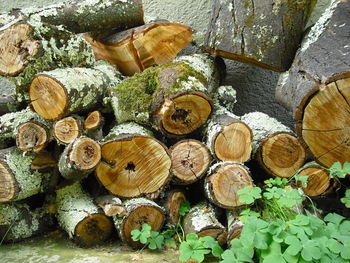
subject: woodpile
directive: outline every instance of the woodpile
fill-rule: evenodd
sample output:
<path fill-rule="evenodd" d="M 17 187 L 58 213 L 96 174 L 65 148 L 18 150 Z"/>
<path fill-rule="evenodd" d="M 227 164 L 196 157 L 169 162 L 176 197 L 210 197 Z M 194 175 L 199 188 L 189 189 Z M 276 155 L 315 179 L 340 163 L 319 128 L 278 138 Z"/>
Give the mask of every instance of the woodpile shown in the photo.
<path fill-rule="evenodd" d="M 311 197 L 327 194 L 337 184 L 330 179 L 327 169 L 318 164 L 305 164 L 307 157 L 306 144 L 318 163 L 328 166 L 336 160 L 349 161 L 347 125 L 348 110 L 349 62 L 338 54 L 323 55 L 316 52 L 334 52 L 334 44 L 349 55 L 349 49 L 343 48 L 348 31 L 339 25 L 344 22 L 349 2 L 340 2 L 334 5 L 321 34 L 310 43 L 306 41 L 298 52 L 291 69 L 279 81 L 280 100 L 290 107 L 301 124 L 296 134 L 277 120 L 261 112 L 251 112 L 239 117 L 233 113 L 237 92 L 230 86 L 219 86 L 226 70 L 223 60 L 206 53 L 175 57 L 192 39 L 192 30 L 184 25 L 167 22 L 155 22 L 144 26 L 141 0 L 105 0 L 92 7 L 88 3 L 71 0 L 67 4 L 32 10 L 20 10 L 16 13 L 0 16 L 3 25 L 0 29 L 0 84 L 0 139 L 0 239 L 7 242 L 18 241 L 46 230 L 41 224 L 55 228 L 55 219 L 68 236 L 82 246 L 92 246 L 105 242 L 116 231 L 122 241 L 134 248 L 140 248 L 140 243 L 131 239 L 131 231 L 147 223 L 157 232 L 167 224 L 176 225 L 180 222 L 180 205 L 187 200 L 193 206 L 183 220 L 183 232 L 214 237 L 221 245 L 240 235 L 243 224 L 237 215 L 244 205 L 239 199 L 238 191 L 258 183 L 259 176 L 250 171 L 251 162 L 256 162 L 271 177 L 291 178 L 296 174 L 308 177 L 310 184 L 303 191 Z M 299 43 L 310 1 L 296 1 L 293 5 L 279 4 L 272 10 L 262 8 L 260 1 L 250 1 L 254 5 L 240 5 L 233 1 L 215 1 L 216 18 L 239 31 L 221 40 L 230 46 L 218 44 L 219 29 L 212 28 L 219 23 L 213 22 L 207 42 L 209 52 L 259 65 L 276 70 L 286 70 Z M 252 48 L 259 47 L 254 19 L 263 19 L 262 26 L 276 20 L 278 31 L 262 33 L 264 37 L 279 44 L 263 43 L 261 47 L 267 48 L 256 53 Z M 46 197 L 40 208 L 33 209 L 28 198 L 40 194 Z M 233 21 L 231 10 L 244 16 Z M 269 16 L 271 11 L 274 15 L 264 21 L 263 14 Z M 328 60 L 338 62 L 329 66 Z M 34 223 L 25 225 L 20 220 Z M 324 61 L 319 67 L 316 60 Z"/>

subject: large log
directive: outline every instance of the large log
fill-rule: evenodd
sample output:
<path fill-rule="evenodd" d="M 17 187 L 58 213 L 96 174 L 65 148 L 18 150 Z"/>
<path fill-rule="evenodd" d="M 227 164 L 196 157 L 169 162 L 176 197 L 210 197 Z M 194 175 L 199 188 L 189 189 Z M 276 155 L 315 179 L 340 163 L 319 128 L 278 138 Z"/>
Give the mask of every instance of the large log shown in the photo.
<path fill-rule="evenodd" d="M 192 31 L 190 27 L 178 23 L 162 22 L 156 22 L 113 34 L 105 38 L 97 40 L 92 39 L 88 34 L 84 37 L 91 45 L 97 59 L 104 59 L 116 65 L 124 75 L 132 75 L 137 72 L 141 72 L 146 68 L 155 65 L 163 64 L 168 62 L 175 58 L 176 54 L 184 48 L 192 39 Z"/>
<path fill-rule="evenodd" d="M 102 159 L 96 169 L 96 175 L 98 179 L 105 188 L 113 194 L 122 198 L 128 198 L 141 196 L 158 192 L 162 187 L 168 183 L 171 178 L 170 167 L 171 169 L 171 160 L 167 148 L 159 141 L 155 139 L 150 131 L 134 123 L 125 123 L 114 127 L 106 137 L 101 141 L 101 153 Z"/>
<path fill-rule="evenodd" d="M 254 0 L 248 1 L 226 0 L 215 0 L 213 6 L 212 17 L 206 37 L 205 44 L 205 49 L 213 54 L 227 58 L 232 59 L 277 71 L 284 71 L 288 69 L 292 62 L 296 51 L 300 43 L 308 15 L 312 8 L 313 0 L 292 1 L 288 0 L 277 1 L 273 0 Z"/>
<path fill-rule="evenodd" d="M 125 201 L 123 204 L 126 209 L 126 215 L 120 218 L 116 216 L 113 219 L 120 238 L 123 242 L 129 245 L 134 248 L 138 248 L 142 245 L 138 242 L 132 240 L 131 235 L 131 231 L 135 229 L 142 229 L 142 224 L 146 224 L 150 225 L 153 231 L 159 231 L 162 227 L 164 223 L 165 219 L 165 214 L 164 209 L 152 201 L 144 198 L 136 198 Z"/>
<path fill-rule="evenodd" d="M 51 71 L 43 72 L 35 76 L 29 87 L 29 95 L 31 100 L 33 109 L 44 118 L 50 120 L 56 120 L 73 113 L 90 110 L 95 107 L 102 104 L 102 100 L 106 94 L 109 87 L 117 84 L 120 80 L 120 75 L 116 69 L 112 65 L 102 62 L 97 64 L 92 68 L 74 68 L 56 69 Z"/>
<path fill-rule="evenodd" d="M 84 192 L 79 182 L 75 182 L 74 184 L 63 186 L 56 190 L 57 217 L 59 225 L 68 233 L 69 237 L 82 246 L 91 246 L 99 244 L 107 239 L 111 234 L 113 225 L 111 220 L 101 212 L 100 208 L 95 205 L 92 198 Z"/>
<path fill-rule="evenodd" d="M 147 125 L 152 125 L 152 127 L 170 136 L 181 136 L 192 132 L 205 123 L 212 111 L 212 102 L 210 95 L 214 92 L 218 85 L 219 75 L 218 69 L 213 58 L 204 54 L 198 54 L 194 55 L 181 57 L 175 62 L 147 69 L 144 72 L 136 74 L 132 77 L 125 80 L 111 89 L 112 104 L 117 121 L 120 123 L 128 121 L 133 121 Z"/>
<path fill-rule="evenodd" d="M 62 25 L 68 30 L 77 33 L 92 31 L 115 30 L 122 30 L 143 24 L 143 5 L 141 0 L 97 0 L 91 1 L 71 0 L 62 3 L 36 8 L 28 8 L 20 10 L 16 9 L 0 16 L 0 23 L 8 23 L 14 20 L 18 20 L 22 18 L 31 21 L 38 21 L 58 26 Z"/>
<path fill-rule="evenodd" d="M 348 91 L 350 86 L 350 64 L 349 59 L 350 53 L 349 38 L 350 30 L 349 26 L 350 6 L 350 1 L 334 1 L 311 29 L 302 44 L 289 71 L 281 75 L 276 88 L 276 99 L 293 113 L 294 119 L 298 121 L 297 133 L 302 138 L 317 162 L 327 167 L 338 161 L 342 162 L 350 161 L 349 134 L 348 130 L 349 122 L 348 118 L 350 95 Z"/>
<path fill-rule="evenodd" d="M 239 201 L 239 195 L 236 193 L 240 190 L 248 186 L 252 186 L 253 184 L 249 169 L 245 166 L 241 164 L 234 162 L 222 162 L 213 165 L 210 169 L 207 176 L 204 181 L 204 186 L 205 194 L 209 201 L 214 204 L 222 208 L 229 209 L 236 209 L 245 205 Z"/>
<path fill-rule="evenodd" d="M 289 128 L 273 118 L 261 112 L 252 112 L 242 116 L 241 120 L 247 124 L 253 131 L 253 154 L 255 158 L 266 172 L 272 175 L 280 177 L 292 177 L 298 169 L 302 167 L 305 162 L 306 156 L 305 150 L 299 140 Z"/>

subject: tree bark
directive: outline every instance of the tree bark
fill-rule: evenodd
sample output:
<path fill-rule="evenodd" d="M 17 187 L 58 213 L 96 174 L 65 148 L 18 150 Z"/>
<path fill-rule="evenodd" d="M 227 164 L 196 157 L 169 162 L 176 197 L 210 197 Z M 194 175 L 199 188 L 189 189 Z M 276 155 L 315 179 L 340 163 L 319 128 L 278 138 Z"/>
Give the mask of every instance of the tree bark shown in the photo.
<path fill-rule="evenodd" d="M 211 162 L 211 157 L 208 148 L 204 144 L 199 141 L 192 139 L 188 139 L 186 140 L 182 140 L 178 142 L 170 148 L 170 155 L 172 163 L 172 167 L 171 170 L 173 183 L 178 184 L 186 185 L 191 184 L 195 182 L 204 176 L 208 169 Z"/>
<path fill-rule="evenodd" d="M 240 210 L 228 210 L 226 211 L 227 223 L 227 232 L 228 230 L 227 239 L 227 244 L 230 245 L 231 240 L 236 239 L 234 238 L 239 238 L 244 224 L 240 221 L 239 216 L 239 214 Z"/>
<path fill-rule="evenodd" d="M 4 77 L 0 76 L 0 115 L 2 115 L 11 112 L 15 112 L 19 110 L 20 105 L 17 101 L 16 92 L 16 84 Z"/>
<path fill-rule="evenodd" d="M 350 63 L 348 58 L 350 54 L 349 39 L 350 30 L 348 24 L 350 1 L 334 1 L 324 13 L 305 38 L 299 50 L 289 71 L 281 75 L 276 88 L 276 97 L 278 101 L 293 113 L 294 119 L 298 121 L 297 134 L 302 138 L 317 162 L 326 167 L 330 167 L 336 161 L 344 162 L 349 161 L 350 149 L 348 145 L 348 123 L 349 96 L 348 90 L 350 83 Z"/>
<path fill-rule="evenodd" d="M 87 137 L 83 136 L 76 139 L 67 146 L 61 155 L 59 160 L 58 167 L 60 172 L 63 177 L 69 180 L 79 180 L 85 177 L 95 170 L 96 167 L 100 161 L 101 157 L 101 148 L 99 144 L 95 141 Z"/>
<path fill-rule="evenodd" d="M 175 58 L 178 52 L 182 50 L 192 39 L 192 31 L 190 27 L 178 23 L 164 22 L 155 22 L 121 32 L 118 32 L 100 40 L 94 40 L 88 35 L 84 37 L 91 45 L 97 59 L 103 59 L 107 60 L 118 67 L 123 74 L 130 76 L 137 72 L 141 72 L 146 68 L 155 65 L 163 64 L 168 62 Z"/>
<path fill-rule="evenodd" d="M 101 211 L 94 203 L 91 197 L 84 192 L 79 182 L 75 182 L 74 184 L 62 187 L 56 190 L 57 217 L 60 227 L 66 231 L 71 239 L 83 246 L 91 246 L 99 244 L 106 240 L 111 234 L 113 226 L 111 220 L 105 215 Z"/>
<path fill-rule="evenodd" d="M 233 0 L 216 0 L 213 5 L 212 16 L 207 34 L 206 33 L 205 49 L 211 53 L 217 55 L 277 71 L 284 71 L 288 69 L 292 62 L 296 51 L 300 43 L 308 15 L 311 11 L 314 1 L 310 0 L 295 1 L 285 0 L 280 1 L 268 0 L 260 1 L 262 0 L 241 1 Z"/>
<path fill-rule="evenodd" d="M 214 93 L 218 85 L 219 75 L 214 59 L 207 55 L 203 54 L 196 54 L 196 55 L 180 57 L 174 62 L 164 65 L 147 69 L 143 72 L 125 80 L 114 87 L 111 91 L 111 101 L 117 121 L 120 123 L 130 121 L 134 121 L 142 124 L 149 125 L 169 136 L 182 136 L 191 133 L 206 122 L 212 111 L 212 102 L 210 95 Z"/>
<path fill-rule="evenodd" d="M 134 248 L 138 248 L 143 245 L 138 242 L 132 240 L 131 235 L 131 231 L 135 229 L 142 229 L 142 224 L 146 224 L 150 225 L 153 231 L 159 231 L 162 227 L 164 223 L 165 219 L 165 213 L 163 209 L 153 201 L 143 198 L 136 198 L 128 200 L 123 203 L 125 208 L 127 212 L 125 216 L 120 218 L 114 217 L 114 222 L 120 238 L 123 242 L 130 246 Z"/>
<path fill-rule="evenodd" d="M 73 116 L 66 117 L 59 120 L 54 123 L 52 132 L 58 144 L 68 145 L 69 144 L 82 135 L 83 123 L 83 118 L 77 115 L 71 115 Z"/>
<path fill-rule="evenodd" d="M 102 160 L 96 169 L 96 175 L 98 179 L 105 188 L 113 194 L 122 198 L 132 198 L 154 193 L 159 190 L 170 181 L 171 177 L 170 171 L 171 165 L 171 161 L 168 150 L 162 143 L 154 138 L 151 132 L 141 126 L 134 123 L 125 123 L 114 127 L 111 131 L 101 142 L 101 150 Z"/>
<path fill-rule="evenodd" d="M 273 176 L 284 177 L 290 177 L 294 175 L 298 169 L 302 167 L 305 162 L 306 156 L 305 150 L 300 142 L 290 129 L 275 119 L 261 112 L 252 112 L 242 116 L 241 120 L 247 124 L 253 131 L 253 153 L 254 157 L 265 171 Z"/>
<path fill-rule="evenodd" d="M 116 84 L 120 81 L 120 76 L 115 68 L 109 64 L 102 62 L 92 68 L 74 68 L 56 69 L 52 71 L 43 72 L 35 76 L 29 88 L 29 92 L 32 107 L 35 111 L 46 119 L 51 120 L 56 120 L 73 113 L 91 110 L 101 104 L 103 99 L 107 92 L 108 88 Z"/>
<path fill-rule="evenodd" d="M 239 201 L 239 195 L 236 193 L 247 186 L 253 186 L 253 182 L 250 173 L 249 169 L 245 166 L 241 164 L 234 162 L 223 162 L 215 164 L 211 167 L 206 178 L 205 177 L 204 186 L 205 194 L 209 201 L 214 204 L 222 208 L 229 209 L 236 209 L 245 205 Z"/>

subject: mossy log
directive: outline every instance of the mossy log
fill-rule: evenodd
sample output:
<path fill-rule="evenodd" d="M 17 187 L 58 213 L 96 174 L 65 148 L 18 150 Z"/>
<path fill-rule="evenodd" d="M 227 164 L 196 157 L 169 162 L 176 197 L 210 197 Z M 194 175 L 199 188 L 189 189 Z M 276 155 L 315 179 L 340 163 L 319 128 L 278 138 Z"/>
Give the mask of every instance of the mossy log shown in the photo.
<path fill-rule="evenodd" d="M 111 219 L 104 215 L 100 208 L 95 205 L 92 198 L 84 192 L 79 182 L 75 182 L 74 184 L 63 186 L 56 190 L 57 217 L 60 227 L 66 231 L 71 239 L 72 239 L 80 245 L 85 246 L 91 246 L 99 244 L 106 240 L 111 234 L 113 226 Z"/>
<path fill-rule="evenodd" d="M 239 201 L 239 195 L 236 193 L 240 190 L 248 186 L 252 186 L 253 182 L 248 168 L 242 164 L 234 162 L 222 162 L 213 165 L 210 169 L 207 176 L 204 181 L 204 186 L 205 194 L 208 200 L 212 203 L 222 208 L 231 209 L 236 209 L 242 207 L 244 204 Z"/>
<path fill-rule="evenodd" d="M 57 69 L 37 74 L 29 86 L 29 93 L 32 108 L 39 114 L 46 119 L 51 120 L 57 120 L 70 114 L 78 112 L 87 111 L 102 104 L 102 100 L 106 95 L 108 88 L 117 84 L 120 80 L 120 74 L 113 66 L 102 61 L 92 68 L 73 68 Z"/>
<path fill-rule="evenodd" d="M 187 140 L 182 140 L 173 145 L 170 149 L 170 155 L 172 163 L 171 171 L 172 175 L 172 180 L 174 184 L 180 184 L 184 185 L 191 184 L 195 182 L 204 176 L 208 169 L 210 165 L 211 161 L 211 157 L 208 148 L 204 144 L 197 140 L 191 139 L 185 139 Z"/>
<path fill-rule="evenodd" d="M 237 94 L 235 89 L 231 86 L 219 86 L 213 96 L 214 102 L 214 104 L 222 107 L 226 109 L 227 111 L 232 112 L 233 112 L 235 104 L 236 104 L 237 100 L 236 94 Z"/>
<path fill-rule="evenodd" d="M 37 73 L 57 68 L 72 67 L 89 67 L 96 61 L 90 46 L 82 37 L 57 27 L 46 25 L 36 21 L 31 22 L 19 21 L 14 23 L 6 25 L 0 29 L 0 76 L 5 76 L 2 80 L 13 82 L 16 86 L 16 92 L 13 96 L 18 103 L 28 102 L 28 86 Z"/>
<path fill-rule="evenodd" d="M 100 111 L 96 110 L 97 111 L 90 112 L 86 117 L 83 123 L 84 134 L 89 137 L 95 140 L 101 140 L 103 137 L 103 130 L 102 130 L 104 123 L 104 118 L 101 113 Z"/>
<path fill-rule="evenodd" d="M 42 7 L 34 7 L 22 9 L 15 9 L 6 14 L 2 14 L 0 17 L 0 26 L 22 18 L 31 21 L 38 21 L 49 24 L 59 26 L 61 25 L 68 30 L 75 33 L 110 30 L 122 30 L 144 24 L 143 15 L 143 5 L 141 0 L 96 0 L 92 1 L 84 0 L 72 0 Z"/>
<path fill-rule="evenodd" d="M 59 120 L 54 123 L 53 126 L 52 133 L 58 144 L 67 145 L 82 135 L 83 123 L 83 119 L 81 116 L 75 115 L 71 115 L 73 116 L 66 117 Z"/>
<path fill-rule="evenodd" d="M 167 223 L 172 225 L 176 225 L 178 224 L 181 217 L 180 213 L 179 213 L 181 205 L 182 202 L 186 202 L 187 198 L 184 190 L 175 188 L 172 189 L 167 191 L 166 192 L 164 197 L 161 201 L 162 207 L 164 207 L 165 211 L 166 211 Z"/>
<path fill-rule="evenodd" d="M 331 193 L 338 184 L 337 180 L 333 179 L 330 177 L 328 169 L 314 162 L 307 163 L 301 168 L 296 173 L 300 176 L 307 176 L 307 186 L 303 187 L 299 182 L 297 186 L 302 187 L 303 192 L 307 195 L 311 197 L 322 196 Z"/>
<path fill-rule="evenodd" d="M 217 106 L 216 109 L 208 122 L 205 131 L 205 142 L 215 159 L 219 161 L 228 161 L 245 162 L 250 161 L 252 149 L 252 131 L 250 127 L 233 114 L 221 106 Z"/>
<path fill-rule="evenodd" d="M 156 22 L 113 34 L 103 39 L 95 40 L 88 35 L 84 38 L 91 44 L 97 59 L 103 59 L 107 60 L 118 67 L 124 75 L 132 75 L 137 72 L 142 72 L 144 69 L 154 65 L 164 64 L 174 59 L 178 52 L 182 50 L 192 39 L 192 31 L 190 27 L 178 23 L 164 22 Z"/>
<path fill-rule="evenodd" d="M 54 223 L 53 216 L 50 212 L 48 206 L 44 206 L 33 210 L 26 204 L 12 203 L 10 204 L 0 204 L 0 241 L 7 243 L 21 241 L 26 238 L 28 238 L 39 234 L 43 234 L 53 228 Z"/>
<path fill-rule="evenodd" d="M 15 112 L 19 110 L 20 106 L 20 105 L 17 101 L 16 91 L 16 87 L 15 83 L 9 80 L 5 77 L 0 76 L 0 115 L 2 115 L 11 112 Z"/>
<path fill-rule="evenodd" d="M 134 248 L 141 248 L 142 244 L 138 242 L 132 240 L 131 235 L 131 231 L 135 229 L 142 229 L 142 224 L 146 224 L 150 225 L 153 231 L 160 231 L 164 223 L 165 219 L 165 214 L 164 209 L 152 201 L 144 198 L 136 198 L 125 201 L 123 204 L 126 209 L 126 215 L 119 218 L 115 216 L 113 219 L 120 238 L 124 243 Z"/>
<path fill-rule="evenodd" d="M 349 105 L 350 95 L 348 91 L 350 86 L 350 63 L 349 59 L 350 54 L 349 37 L 350 32 L 349 21 L 349 15 L 350 1 L 333 1 L 329 7 L 311 29 L 297 53 L 290 70 L 280 76 L 276 89 L 276 97 L 278 101 L 293 113 L 294 119 L 298 121 L 297 130 L 298 136 L 302 138 L 317 162 L 326 167 L 330 167 L 335 161 L 345 162 L 350 160 L 349 134 L 348 130 L 349 122 Z"/>
<path fill-rule="evenodd" d="M 278 71 L 284 71 L 288 69 L 292 62 L 296 51 L 300 43 L 306 22 L 309 14 L 315 1 L 311 0 L 303 0 L 299 1 L 287 0 L 278 1 L 270 0 L 254 0 L 248 1 L 226 0 L 216 0 L 213 5 L 212 16 L 205 40 L 205 49 L 211 53 L 216 55 L 273 70 Z"/>
<path fill-rule="evenodd" d="M 275 119 L 261 112 L 252 112 L 242 116 L 241 120 L 247 124 L 253 131 L 253 153 L 254 157 L 265 171 L 273 176 L 284 177 L 290 177 L 294 175 L 296 171 L 304 165 L 306 158 L 306 152 L 300 141 L 290 129 Z"/>
<path fill-rule="evenodd" d="M 121 217 L 125 216 L 126 214 L 126 210 L 120 199 L 112 195 L 104 195 L 96 198 L 95 198 L 94 202 L 101 208 L 102 208 L 105 214 L 106 215 L 110 217 L 114 216 Z"/>
<path fill-rule="evenodd" d="M 83 136 L 76 139 L 69 144 L 65 149 L 61 155 L 59 160 L 58 167 L 61 175 L 65 178 L 69 180 L 79 180 L 85 177 L 89 174 L 94 171 L 101 159 L 101 149 L 100 144 L 88 137 Z"/>
<path fill-rule="evenodd" d="M 111 89 L 111 102 L 118 123 L 133 121 L 146 125 L 150 125 L 154 128 L 161 131 L 169 136 L 182 136 L 191 133 L 206 122 L 212 111 L 212 100 L 210 97 L 218 86 L 219 74 L 215 61 L 212 57 L 204 54 L 196 54 L 196 55 L 180 57 L 174 62 L 156 67 L 152 67 L 125 80 Z"/>
<path fill-rule="evenodd" d="M 201 202 L 195 206 L 189 211 L 185 217 L 183 222 L 183 226 L 185 234 L 194 233 L 201 237 L 206 236 L 210 236 L 217 240 L 221 245 L 226 243 L 227 235 L 227 231 L 225 227 L 218 221 L 216 212 L 213 206 L 205 202 Z"/>
<path fill-rule="evenodd" d="M 0 141 L 3 149 L 4 148 L 11 145 L 7 145 L 6 141 L 10 139 L 15 139 L 18 148 L 24 152 L 32 151 L 37 152 L 41 151 L 47 144 L 51 139 L 51 134 L 50 132 L 52 125 L 51 123 L 47 121 L 38 114 L 34 112 L 28 108 L 18 112 L 9 113 L 5 114 L 0 117 Z"/>
<path fill-rule="evenodd" d="M 110 132 L 101 142 L 101 153 L 102 159 L 96 169 L 96 175 L 98 179 L 105 188 L 113 194 L 119 197 L 124 198 L 138 197 L 143 195 L 155 193 L 170 181 L 171 177 L 170 169 L 171 167 L 171 161 L 168 150 L 161 142 L 155 139 L 150 131 L 135 123 L 125 123 L 114 127 Z"/>
<path fill-rule="evenodd" d="M 35 153 L 27 153 L 25 156 L 20 150 L 15 147 L 0 150 L 0 203 L 15 201 L 23 199 L 44 191 L 49 187 L 52 174 L 50 173 L 41 173 L 35 170 L 32 170 L 32 163 L 35 158 Z"/>

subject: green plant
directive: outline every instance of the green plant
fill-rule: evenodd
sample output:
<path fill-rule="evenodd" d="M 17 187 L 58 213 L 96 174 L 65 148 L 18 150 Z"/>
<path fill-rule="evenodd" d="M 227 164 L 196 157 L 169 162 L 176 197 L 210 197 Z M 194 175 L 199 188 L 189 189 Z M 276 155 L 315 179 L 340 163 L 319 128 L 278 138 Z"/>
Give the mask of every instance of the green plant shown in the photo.
<path fill-rule="evenodd" d="M 350 189 L 347 189 L 345 193 L 345 196 L 339 200 L 342 201 L 340 202 L 344 203 L 344 205 L 348 208 L 350 208 Z"/>
<path fill-rule="evenodd" d="M 164 236 L 158 232 L 157 231 L 153 231 L 151 230 L 151 226 L 147 224 L 143 224 L 141 230 L 135 229 L 131 231 L 132 239 L 134 241 L 138 241 L 142 244 L 143 244 L 150 249 L 154 250 L 156 249 L 160 249 L 163 247 L 164 243 Z"/>
<path fill-rule="evenodd" d="M 350 162 L 344 162 L 344 163 L 342 166 L 340 162 L 336 162 L 328 169 L 330 177 L 333 178 L 345 178 L 345 176 L 350 174 Z"/>

